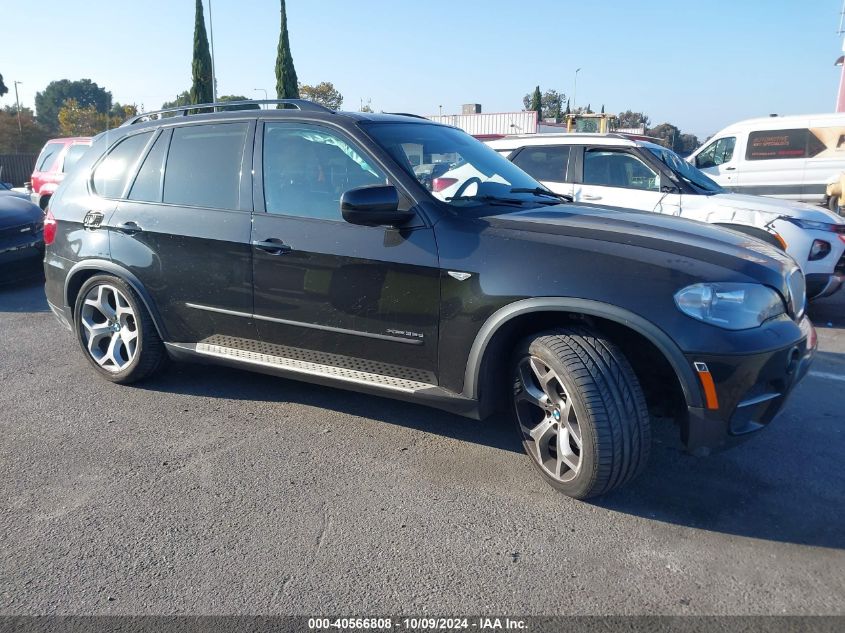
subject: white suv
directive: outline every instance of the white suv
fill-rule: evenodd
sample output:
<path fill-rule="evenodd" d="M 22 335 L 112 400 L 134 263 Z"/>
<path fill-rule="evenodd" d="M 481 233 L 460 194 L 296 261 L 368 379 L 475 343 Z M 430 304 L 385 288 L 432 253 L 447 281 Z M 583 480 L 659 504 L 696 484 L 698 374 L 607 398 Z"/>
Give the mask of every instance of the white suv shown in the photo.
<path fill-rule="evenodd" d="M 808 297 L 817 298 L 833 294 L 845 281 L 845 219 L 825 209 L 791 201 L 728 192 L 700 171 L 663 146 L 617 134 L 534 134 L 508 137 L 487 143 L 555 193 L 570 195 L 576 202 L 621 207 L 680 216 L 724 226 L 753 236 L 785 249 L 800 265 L 806 276 Z"/>

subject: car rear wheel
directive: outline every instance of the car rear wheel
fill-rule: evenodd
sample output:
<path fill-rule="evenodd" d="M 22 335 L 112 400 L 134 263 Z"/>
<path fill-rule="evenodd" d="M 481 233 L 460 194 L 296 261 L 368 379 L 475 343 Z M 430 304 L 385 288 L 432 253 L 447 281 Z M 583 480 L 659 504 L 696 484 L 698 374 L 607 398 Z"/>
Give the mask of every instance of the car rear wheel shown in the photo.
<path fill-rule="evenodd" d="M 74 321 L 78 341 L 87 359 L 102 377 L 113 382 L 127 384 L 147 378 L 164 367 L 168 359 L 166 351 L 149 314 L 135 291 L 124 280 L 108 275 L 97 275 L 88 280 L 78 292 L 74 313 Z"/>
<path fill-rule="evenodd" d="M 534 465 L 548 483 L 568 496 L 583 499 L 605 493 L 627 482 L 641 472 L 647 462 L 650 450 L 650 421 L 644 395 L 632 368 L 617 346 L 607 339 L 587 329 L 574 328 L 545 332 L 526 339 L 517 349 L 513 362 L 513 398 L 516 421 L 524 448 Z"/>

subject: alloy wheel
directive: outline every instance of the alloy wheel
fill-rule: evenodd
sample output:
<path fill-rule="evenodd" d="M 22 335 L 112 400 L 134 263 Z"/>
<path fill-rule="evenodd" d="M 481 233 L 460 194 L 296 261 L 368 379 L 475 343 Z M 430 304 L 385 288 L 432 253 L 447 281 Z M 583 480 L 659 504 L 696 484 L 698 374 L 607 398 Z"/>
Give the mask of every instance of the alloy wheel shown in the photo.
<path fill-rule="evenodd" d="M 581 466 L 582 434 L 575 405 L 561 379 L 551 367 L 535 356 L 526 356 L 518 363 L 514 384 L 514 396 L 516 415 L 527 451 L 550 477 L 561 482 L 568 482 L 577 477 Z"/>
<path fill-rule="evenodd" d="M 126 368 L 132 361 L 137 353 L 138 331 L 135 313 L 126 296 L 113 285 L 101 284 L 91 288 L 85 296 L 81 312 L 81 321 L 83 339 L 87 350 L 95 362 L 105 370 L 116 373 Z"/>

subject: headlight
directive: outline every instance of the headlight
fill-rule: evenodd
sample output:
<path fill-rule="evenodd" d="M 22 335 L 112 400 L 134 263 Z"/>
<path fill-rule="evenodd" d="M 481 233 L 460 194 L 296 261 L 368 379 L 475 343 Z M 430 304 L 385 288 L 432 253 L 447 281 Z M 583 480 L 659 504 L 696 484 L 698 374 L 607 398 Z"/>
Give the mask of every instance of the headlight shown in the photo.
<path fill-rule="evenodd" d="M 783 218 L 802 229 L 823 231 L 837 233 L 841 235 L 845 233 L 845 224 L 836 224 L 819 221 L 815 221 L 793 218 Z"/>
<path fill-rule="evenodd" d="M 677 306 L 686 315 L 707 323 L 730 330 L 741 330 L 757 327 L 767 320 L 785 313 L 785 306 L 781 297 L 774 289 L 758 284 L 736 283 L 703 283 L 689 286 L 676 293 L 674 298 Z"/>

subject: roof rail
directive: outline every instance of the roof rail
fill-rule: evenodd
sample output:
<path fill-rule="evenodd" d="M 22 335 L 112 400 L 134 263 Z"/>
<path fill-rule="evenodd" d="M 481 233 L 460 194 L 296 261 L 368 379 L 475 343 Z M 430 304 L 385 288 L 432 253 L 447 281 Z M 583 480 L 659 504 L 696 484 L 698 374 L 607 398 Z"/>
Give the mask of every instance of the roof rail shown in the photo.
<path fill-rule="evenodd" d="M 151 120 L 153 116 L 168 114 L 187 116 L 193 111 L 210 109 L 215 112 L 219 109 L 229 110 L 235 106 L 262 105 L 284 105 L 301 111 L 334 112 L 333 110 L 315 102 L 303 99 L 280 99 L 272 100 L 266 99 L 264 100 L 244 100 L 197 104 L 189 104 L 181 106 L 143 113 L 129 118 L 120 127 L 127 126 L 146 120 Z"/>

